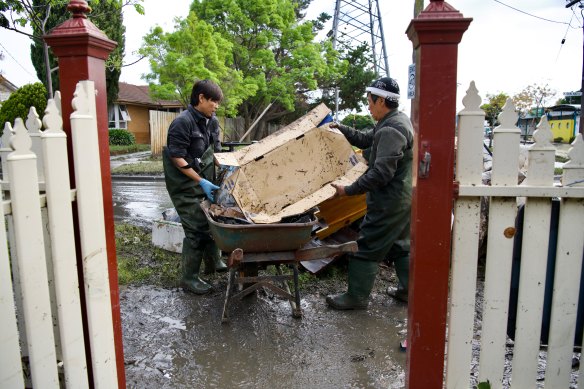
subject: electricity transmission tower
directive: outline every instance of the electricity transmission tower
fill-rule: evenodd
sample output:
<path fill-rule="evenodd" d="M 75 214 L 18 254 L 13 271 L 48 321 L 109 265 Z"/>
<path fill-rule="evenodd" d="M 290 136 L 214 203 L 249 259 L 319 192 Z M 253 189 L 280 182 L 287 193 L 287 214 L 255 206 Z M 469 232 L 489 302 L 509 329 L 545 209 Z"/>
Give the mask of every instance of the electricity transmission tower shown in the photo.
<path fill-rule="evenodd" d="M 352 47 L 367 42 L 371 50 L 374 70 L 379 77 L 389 76 L 390 75 L 380 10 L 378 0 L 336 0 L 333 23 L 332 38 L 333 45 L 336 49 L 340 43 Z"/>

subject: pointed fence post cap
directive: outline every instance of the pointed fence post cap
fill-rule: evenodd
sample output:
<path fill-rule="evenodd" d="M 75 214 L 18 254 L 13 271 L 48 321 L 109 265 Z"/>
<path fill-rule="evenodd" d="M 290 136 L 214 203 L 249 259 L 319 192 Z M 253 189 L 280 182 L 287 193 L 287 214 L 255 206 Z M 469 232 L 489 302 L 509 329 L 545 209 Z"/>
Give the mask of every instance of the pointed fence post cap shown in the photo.
<path fill-rule="evenodd" d="M 71 15 L 75 18 L 86 18 L 86 14 L 90 12 L 91 12 L 91 8 L 85 0 L 71 0 L 68 5 L 67 8 L 73 15 Z"/>

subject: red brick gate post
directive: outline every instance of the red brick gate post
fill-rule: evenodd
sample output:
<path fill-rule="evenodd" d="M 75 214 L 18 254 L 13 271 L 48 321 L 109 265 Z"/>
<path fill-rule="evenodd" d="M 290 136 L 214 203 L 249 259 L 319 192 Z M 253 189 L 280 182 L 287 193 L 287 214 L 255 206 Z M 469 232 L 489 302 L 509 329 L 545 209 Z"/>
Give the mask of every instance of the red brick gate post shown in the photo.
<path fill-rule="evenodd" d="M 105 61 L 117 43 L 111 40 L 88 19 L 85 14 L 89 12 L 90 8 L 85 0 L 70 0 L 68 8 L 74 16 L 52 30 L 44 39 L 58 58 L 59 66 L 60 89 L 62 100 L 62 106 L 63 128 L 68 137 L 69 164 L 73 167 L 73 156 L 71 144 L 71 127 L 69 119 L 72 112 L 72 101 L 77 82 L 83 80 L 90 80 L 94 82 L 96 93 L 96 108 L 103 198 L 105 231 L 107 248 L 108 265 L 116 355 L 116 362 L 119 388 L 126 388 L 125 379 L 117 268 L 110 168 L 108 119 L 105 71 Z M 70 169 L 71 187 L 75 187 L 74 172 Z"/>
<path fill-rule="evenodd" d="M 460 42 L 472 19 L 466 18 L 446 2 L 439 0 L 431 0 L 430 4 L 409 25 L 407 33 L 416 51 L 416 88 L 411 113 L 415 134 L 411 230 L 411 254 L 408 321 L 408 336 L 406 388 L 443 388 L 443 377 L 451 238 L 451 216 L 453 200 L 454 144 L 456 107 L 457 51 Z"/>

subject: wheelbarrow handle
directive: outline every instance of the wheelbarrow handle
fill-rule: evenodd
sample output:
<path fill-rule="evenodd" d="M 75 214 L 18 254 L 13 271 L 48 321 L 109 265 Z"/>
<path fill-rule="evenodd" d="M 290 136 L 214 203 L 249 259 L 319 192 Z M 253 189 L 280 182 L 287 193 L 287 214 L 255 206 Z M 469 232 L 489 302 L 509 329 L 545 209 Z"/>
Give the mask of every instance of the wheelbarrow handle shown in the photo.
<path fill-rule="evenodd" d="M 344 243 L 337 245 L 330 245 L 300 249 L 295 252 L 295 257 L 297 261 L 307 261 L 325 258 L 338 254 L 352 252 L 356 252 L 358 247 L 356 241 L 352 241 Z"/>

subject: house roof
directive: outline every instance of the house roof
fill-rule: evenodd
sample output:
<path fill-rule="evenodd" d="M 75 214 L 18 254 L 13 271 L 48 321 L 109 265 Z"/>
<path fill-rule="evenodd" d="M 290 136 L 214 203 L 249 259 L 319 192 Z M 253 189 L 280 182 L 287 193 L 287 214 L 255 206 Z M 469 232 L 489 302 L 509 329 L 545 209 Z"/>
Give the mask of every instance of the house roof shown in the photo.
<path fill-rule="evenodd" d="M 18 88 L 18 87 L 5 78 L 1 73 L 0 75 L 0 84 L 9 91 L 11 91 L 12 92 L 17 90 Z"/>
<path fill-rule="evenodd" d="M 149 87 L 146 85 L 135 85 L 122 82 L 119 82 L 119 89 L 117 103 L 139 105 L 158 108 L 176 108 L 183 107 L 183 104 L 177 100 L 156 100 L 152 99 L 149 93 Z"/>

